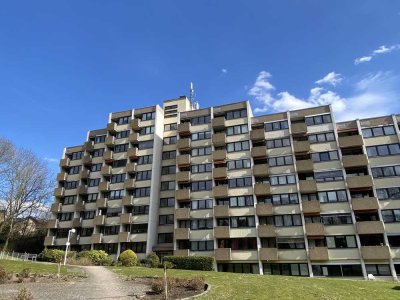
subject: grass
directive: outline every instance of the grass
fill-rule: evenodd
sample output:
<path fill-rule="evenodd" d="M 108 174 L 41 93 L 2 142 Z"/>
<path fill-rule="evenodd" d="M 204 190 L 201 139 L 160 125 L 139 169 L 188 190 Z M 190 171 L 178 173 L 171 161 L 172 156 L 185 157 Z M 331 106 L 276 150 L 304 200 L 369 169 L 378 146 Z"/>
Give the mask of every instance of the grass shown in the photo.
<path fill-rule="evenodd" d="M 214 272 L 196 271 L 176 270 L 172 269 L 167 271 L 169 276 L 183 277 L 204 276 L 206 282 L 211 285 L 211 291 L 199 299 L 292 299 L 296 300 L 301 299 L 322 299 L 326 300 L 341 299 L 400 299 L 400 285 L 395 283 L 380 281 L 373 281 L 336 279 L 314 278 L 291 277 L 287 276 L 267 276 L 247 274 L 223 273 Z M 162 276 L 164 270 L 139 267 L 110 267 L 111 270 L 122 276 L 133 276 L 137 277 L 158 276 Z"/>
<path fill-rule="evenodd" d="M 35 262 L 30 261 L 14 260 L 0 260 L 0 266 L 4 267 L 7 272 L 21 272 L 23 269 L 28 268 L 30 269 L 30 272 L 35 272 L 41 274 L 56 274 L 58 271 L 58 265 L 53 263 Z M 66 266 L 61 266 L 61 274 L 83 275 L 82 271 L 78 267 Z"/>

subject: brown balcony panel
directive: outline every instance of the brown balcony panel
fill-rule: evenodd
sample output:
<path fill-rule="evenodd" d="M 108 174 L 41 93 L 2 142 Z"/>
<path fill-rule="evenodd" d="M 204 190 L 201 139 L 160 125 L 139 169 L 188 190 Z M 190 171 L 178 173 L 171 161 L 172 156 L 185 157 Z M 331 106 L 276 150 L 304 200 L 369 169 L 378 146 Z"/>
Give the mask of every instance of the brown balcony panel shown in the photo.
<path fill-rule="evenodd" d="M 92 164 L 92 160 L 91 155 L 85 155 L 82 159 L 82 164 L 86 166 L 90 166 Z"/>
<path fill-rule="evenodd" d="M 268 183 L 256 183 L 254 186 L 254 192 L 256 196 L 263 196 L 270 195 L 271 193 L 270 188 L 270 184 Z"/>
<path fill-rule="evenodd" d="M 74 218 L 72 221 L 72 227 L 81 227 L 82 223 L 82 219 L 80 218 Z"/>
<path fill-rule="evenodd" d="M 107 126 L 107 131 L 112 132 L 110 133 L 115 133 L 117 129 L 117 124 L 113 122 L 112 123 L 108 123 Z"/>
<path fill-rule="evenodd" d="M 121 243 L 130 241 L 129 240 L 130 233 L 128 232 L 119 232 L 118 235 L 118 241 Z"/>
<path fill-rule="evenodd" d="M 184 122 L 186 123 L 182 123 L 178 124 L 178 132 L 180 136 L 187 136 L 191 135 L 191 126 L 190 122 Z"/>
<path fill-rule="evenodd" d="M 367 198 L 352 198 L 351 202 L 352 204 L 352 209 L 355 211 L 377 211 L 379 208 L 379 203 L 377 198 L 373 197 L 369 197 Z"/>
<path fill-rule="evenodd" d="M 361 136 L 362 135 L 353 135 L 351 136 L 347 136 L 339 137 L 338 140 L 340 148 L 346 148 L 361 147 L 363 144 L 363 140 Z"/>
<path fill-rule="evenodd" d="M 215 198 L 223 198 L 228 197 L 228 186 L 222 185 L 218 186 L 213 187 L 213 194 Z"/>
<path fill-rule="evenodd" d="M 216 163 L 221 162 L 225 162 L 226 160 L 227 155 L 227 151 L 225 150 L 215 150 L 212 155 L 213 155 L 213 161 Z"/>
<path fill-rule="evenodd" d="M 124 196 L 122 200 L 122 205 L 127 206 L 133 206 L 134 201 L 134 197 L 132 196 Z"/>
<path fill-rule="evenodd" d="M 230 236 L 230 231 L 229 226 L 218 226 L 214 227 L 214 237 L 217 238 L 229 238 Z"/>
<path fill-rule="evenodd" d="M 213 178 L 218 180 L 219 179 L 226 179 L 227 177 L 227 168 L 225 167 L 217 167 L 219 168 L 214 168 L 213 171 Z"/>
<path fill-rule="evenodd" d="M 103 155 L 103 157 L 106 163 L 109 163 L 113 161 L 113 151 L 109 150 L 106 150 Z M 128 153 L 129 151 L 131 149 L 128 149 Z"/>
<path fill-rule="evenodd" d="M 269 172 L 269 168 L 268 164 L 257 164 L 253 166 L 253 175 L 256 177 L 264 177 L 268 176 Z"/>
<path fill-rule="evenodd" d="M 61 172 L 59 173 L 58 173 L 57 177 L 57 181 L 62 182 L 66 181 L 67 177 L 67 173 L 65 172 Z"/>
<path fill-rule="evenodd" d="M 87 193 L 87 186 L 82 184 L 83 185 L 79 185 L 78 188 L 78 194 L 81 195 L 86 195 Z"/>
<path fill-rule="evenodd" d="M 125 179 L 124 184 L 124 188 L 128 190 L 133 190 L 135 187 L 135 179 L 129 178 L 127 179 Z"/>
<path fill-rule="evenodd" d="M 129 142 L 133 144 L 138 144 L 139 133 L 137 132 L 132 132 L 129 136 Z"/>
<path fill-rule="evenodd" d="M 225 127 L 225 118 L 223 117 L 217 117 L 212 120 L 212 126 L 214 130 L 221 130 L 225 129 L 226 125 Z"/>
<path fill-rule="evenodd" d="M 212 143 L 213 143 L 215 147 L 222 147 L 226 145 L 226 136 L 225 132 L 221 132 L 213 134 L 212 139 Z"/>
<path fill-rule="evenodd" d="M 324 224 L 320 223 L 306 223 L 305 225 L 306 235 L 308 236 L 319 237 L 323 237 L 325 234 Z"/>
<path fill-rule="evenodd" d="M 109 166 L 105 165 L 107 166 L 102 166 L 101 168 L 101 172 L 100 172 L 102 176 L 111 176 L 112 169 L 111 166 Z"/>
<path fill-rule="evenodd" d="M 294 141 L 293 144 L 293 148 L 295 153 L 308 153 L 310 150 L 310 143 L 307 141 Z"/>
<path fill-rule="evenodd" d="M 176 228 L 175 231 L 175 239 L 178 240 L 188 240 L 190 236 L 189 232 L 189 228 Z"/>
<path fill-rule="evenodd" d="M 130 213 L 124 213 L 120 215 L 120 220 L 121 224 L 130 224 L 132 220 L 132 214 Z"/>
<path fill-rule="evenodd" d="M 181 138 L 183 139 L 179 139 L 177 143 L 177 148 L 181 151 L 190 150 L 190 138 Z"/>
<path fill-rule="evenodd" d="M 229 217 L 229 206 L 227 205 L 218 205 L 214 206 L 214 217 L 218 218 L 219 217 Z"/>
<path fill-rule="evenodd" d="M 361 255 L 364 260 L 389 260 L 390 258 L 390 251 L 388 246 L 361 246 Z"/>
<path fill-rule="evenodd" d="M 174 250 L 174 256 L 182 256 L 180 257 L 184 256 L 187 257 L 185 256 L 189 256 L 189 249 L 176 249 L 178 250 Z"/>
<path fill-rule="evenodd" d="M 383 234 L 384 232 L 384 227 L 382 221 L 363 221 L 361 222 L 357 222 L 356 225 L 357 230 L 358 234 Z"/>
<path fill-rule="evenodd" d="M 105 216 L 103 215 L 97 215 L 99 216 L 95 216 L 94 219 L 93 224 L 97 226 L 99 226 L 104 225 L 105 221 Z"/>
<path fill-rule="evenodd" d="M 52 219 L 48 221 L 47 224 L 47 228 L 57 228 L 58 226 L 58 220 L 56 219 Z"/>
<path fill-rule="evenodd" d="M 278 249 L 276 248 L 260 248 L 259 251 L 259 256 L 261 261 L 277 261 L 278 259 Z"/>
<path fill-rule="evenodd" d="M 82 200 L 78 200 L 75 204 L 75 210 L 78 211 L 83 211 L 85 210 L 85 206 L 83 201 Z"/>
<path fill-rule="evenodd" d="M 319 215 L 321 211 L 320 204 L 321 203 L 317 200 L 313 200 L 309 201 L 303 201 L 302 204 L 302 208 L 304 215 Z"/>
<path fill-rule="evenodd" d="M 103 242 L 102 241 L 102 234 L 100 233 L 95 233 L 97 234 L 92 234 L 91 239 L 91 243 L 95 244 Z"/>
<path fill-rule="evenodd" d="M 176 174 L 176 181 L 179 183 L 186 183 L 190 182 L 190 172 L 188 171 L 181 171 Z"/>
<path fill-rule="evenodd" d="M 291 125 L 291 129 L 292 135 L 305 135 L 307 132 L 307 126 L 306 124 L 302 122 L 297 122 L 299 123 L 292 123 Z"/>
<path fill-rule="evenodd" d="M 96 201 L 96 207 L 99 208 L 105 208 L 107 207 L 107 203 L 108 199 L 106 198 L 98 198 Z"/>
<path fill-rule="evenodd" d="M 188 154 L 183 154 L 185 155 L 180 155 L 176 158 L 178 167 L 182 167 L 189 166 L 190 164 L 190 155 Z"/>
<path fill-rule="evenodd" d="M 140 119 L 136 118 L 132 120 L 131 121 L 130 125 L 133 130 L 137 132 L 141 130 L 140 121 Z"/>
<path fill-rule="evenodd" d="M 316 181 L 314 180 L 299 180 L 299 188 L 301 193 L 313 193 L 317 192 L 317 188 Z"/>
<path fill-rule="evenodd" d="M 57 202 L 55 204 L 54 202 L 51 206 L 50 211 L 53 213 L 57 213 L 61 211 L 61 203 Z"/>
<path fill-rule="evenodd" d="M 178 202 L 181 201 L 185 201 L 190 200 L 190 190 L 188 189 L 181 189 L 176 191 L 176 199 Z"/>
<path fill-rule="evenodd" d="M 257 203 L 256 206 L 256 214 L 259 216 L 269 216 L 273 215 L 273 208 L 272 204 L 268 203 Z"/>
<path fill-rule="evenodd" d="M 132 160 L 138 159 L 139 155 L 138 152 L 139 152 L 138 148 L 134 147 L 135 148 L 129 148 L 127 152 L 127 156 Z"/>
<path fill-rule="evenodd" d="M 102 181 L 104 182 L 100 182 L 99 187 L 98 189 L 103 192 L 109 191 L 110 187 L 110 183 L 106 181 Z"/>
<path fill-rule="evenodd" d="M 266 146 L 256 146 L 251 149 L 251 156 L 255 159 L 262 159 L 267 157 L 267 150 Z"/>
<path fill-rule="evenodd" d="M 276 237 L 276 230 L 274 225 L 259 225 L 258 228 L 258 234 L 260 238 Z"/>
<path fill-rule="evenodd" d="M 265 132 L 264 128 L 260 128 L 262 129 L 254 129 L 250 131 L 250 138 L 252 141 L 256 141 L 265 140 Z"/>
<path fill-rule="evenodd" d="M 61 159 L 60 162 L 59 166 L 62 168 L 69 168 L 70 164 L 70 159 L 68 158 L 63 158 L 65 159 Z"/>
<path fill-rule="evenodd" d="M 177 220 L 184 219 L 190 219 L 190 209 L 188 208 L 179 208 L 175 209 L 175 217 Z"/>
<path fill-rule="evenodd" d="M 89 178 L 89 174 L 90 174 L 88 170 L 83 170 L 81 171 L 80 172 L 80 178 L 84 180 L 88 179 Z"/>
<path fill-rule="evenodd" d="M 215 260 L 220 261 L 230 261 L 231 259 L 231 248 L 219 248 L 214 250 L 214 256 Z"/>
<path fill-rule="evenodd" d="M 135 163 L 127 163 L 126 168 L 125 167 L 126 172 L 131 174 L 136 172 L 137 166 L 137 164 Z"/>
<path fill-rule="evenodd" d="M 368 159 L 366 155 L 364 154 L 360 154 L 358 155 L 346 155 L 342 157 L 343 164 L 344 168 L 348 168 L 365 167 L 368 165 Z"/>
<path fill-rule="evenodd" d="M 297 172 L 308 172 L 313 171 L 314 167 L 314 165 L 312 161 L 310 160 L 297 160 L 296 162 L 296 166 Z"/>
<path fill-rule="evenodd" d="M 329 260 L 329 256 L 327 247 L 315 247 L 309 249 L 309 257 L 311 261 L 325 261 Z"/>
<path fill-rule="evenodd" d="M 347 184 L 349 189 L 354 190 L 359 190 L 368 189 L 372 188 L 373 184 L 372 176 L 370 175 L 365 175 L 363 176 L 356 176 L 348 177 L 346 178 Z"/>
<path fill-rule="evenodd" d="M 55 188 L 54 192 L 54 196 L 56 197 L 60 197 L 64 196 L 64 191 L 65 191 L 63 187 L 59 187 L 61 188 Z"/>
<path fill-rule="evenodd" d="M 89 141 L 85 142 L 84 146 L 84 150 L 88 152 L 93 152 L 94 150 L 93 141 Z"/>
<path fill-rule="evenodd" d="M 115 137 L 113 136 L 109 136 L 107 137 L 106 137 L 105 141 L 105 145 L 109 147 L 113 147 L 115 143 Z"/>

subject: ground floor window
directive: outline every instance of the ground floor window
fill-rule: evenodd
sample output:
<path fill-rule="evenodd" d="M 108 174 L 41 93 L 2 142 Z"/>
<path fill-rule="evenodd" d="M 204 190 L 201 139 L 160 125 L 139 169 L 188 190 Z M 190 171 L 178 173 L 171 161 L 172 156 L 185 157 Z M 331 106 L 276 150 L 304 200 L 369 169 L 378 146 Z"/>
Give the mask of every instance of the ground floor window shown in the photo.
<path fill-rule="evenodd" d="M 306 263 L 302 264 L 294 263 L 291 264 L 287 263 L 264 263 L 263 265 L 263 269 L 264 275 L 277 275 L 298 276 L 309 276 L 309 274 L 308 267 Z"/>
<path fill-rule="evenodd" d="M 395 269 L 397 275 L 400 275 L 400 264 L 396 264 L 394 265 Z"/>
<path fill-rule="evenodd" d="M 116 254 L 117 254 L 118 250 L 118 243 L 103 243 L 99 244 L 94 244 L 94 250 L 102 250 L 109 254 L 109 255 Z"/>
<path fill-rule="evenodd" d="M 353 276 L 357 277 L 359 276 L 363 276 L 362 272 L 361 265 L 312 265 L 312 268 L 314 276 L 331 276 L 340 277 Z"/>
<path fill-rule="evenodd" d="M 221 272 L 225 272 L 242 273 L 246 273 L 259 274 L 259 269 L 258 264 L 246 263 L 221 263 L 223 264 L 218 264 L 218 271 Z"/>
<path fill-rule="evenodd" d="M 371 274 L 375 276 L 391 276 L 391 273 L 389 264 L 366 264 L 366 270 L 367 274 Z"/>
<path fill-rule="evenodd" d="M 121 247 L 120 251 L 121 253 L 124 251 L 129 249 L 135 252 L 136 253 L 145 253 L 146 251 L 146 242 L 123 242 L 122 244 L 121 242 Z"/>

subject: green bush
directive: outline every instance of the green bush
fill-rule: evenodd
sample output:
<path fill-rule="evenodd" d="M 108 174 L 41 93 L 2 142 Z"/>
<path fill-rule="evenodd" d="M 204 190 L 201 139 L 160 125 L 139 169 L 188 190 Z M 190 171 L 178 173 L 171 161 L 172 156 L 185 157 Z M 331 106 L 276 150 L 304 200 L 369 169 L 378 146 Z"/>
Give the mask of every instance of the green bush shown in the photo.
<path fill-rule="evenodd" d="M 107 265 L 111 261 L 106 252 L 102 250 L 92 250 L 88 251 L 83 251 L 78 253 L 76 257 L 78 258 L 76 259 L 87 258 L 88 258 L 94 266 L 95 265 Z"/>
<path fill-rule="evenodd" d="M 152 268 L 157 268 L 160 262 L 160 260 L 156 253 L 152 252 L 148 254 L 146 258 L 146 264 L 147 264 Z"/>
<path fill-rule="evenodd" d="M 63 261 L 65 253 L 63 250 L 53 249 L 45 249 L 39 254 L 38 258 L 44 261 L 48 262 L 59 263 Z"/>
<path fill-rule="evenodd" d="M 203 256 L 165 256 L 164 258 L 164 262 L 169 262 L 177 269 L 194 270 L 213 271 L 214 269 L 214 259 L 213 257 Z"/>
<path fill-rule="evenodd" d="M 130 267 L 138 265 L 137 264 L 137 256 L 134 251 L 133 251 L 129 249 L 124 251 L 123 251 L 118 258 L 118 261 L 124 266 Z"/>
<path fill-rule="evenodd" d="M 3 284 L 7 282 L 8 276 L 8 275 L 4 267 L 0 266 L 0 284 Z"/>

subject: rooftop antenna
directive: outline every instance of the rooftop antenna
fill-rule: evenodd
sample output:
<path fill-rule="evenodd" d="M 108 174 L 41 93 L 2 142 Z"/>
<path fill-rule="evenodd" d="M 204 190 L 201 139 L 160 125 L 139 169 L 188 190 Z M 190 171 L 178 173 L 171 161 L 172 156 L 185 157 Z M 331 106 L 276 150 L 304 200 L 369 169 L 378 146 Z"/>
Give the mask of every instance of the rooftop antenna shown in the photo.
<path fill-rule="evenodd" d="M 192 111 L 193 110 L 199 109 L 199 104 L 196 100 L 195 102 L 195 94 L 193 84 L 194 83 L 190 82 L 190 93 L 189 98 Z"/>

